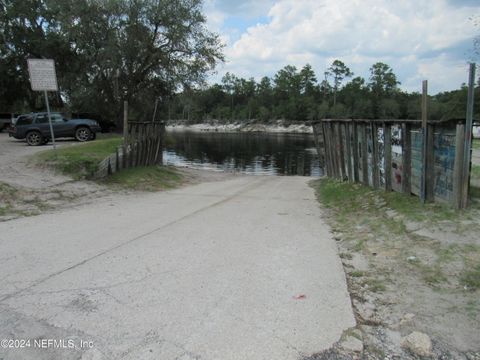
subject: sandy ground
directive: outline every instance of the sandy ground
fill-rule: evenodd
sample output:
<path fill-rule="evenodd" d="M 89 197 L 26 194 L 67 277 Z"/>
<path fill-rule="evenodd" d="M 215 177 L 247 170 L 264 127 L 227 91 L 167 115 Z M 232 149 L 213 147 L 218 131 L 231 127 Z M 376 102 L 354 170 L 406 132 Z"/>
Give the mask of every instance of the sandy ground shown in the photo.
<path fill-rule="evenodd" d="M 100 197 L 111 195 L 114 193 L 107 188 L 90 181 L 74 181 L 69 177 L 53 172 L 51 169 L 33 165 L 30 160 L 31 156 L 40 151 L 52 149 L 52 144 L 36 147 L 28 146 L 25 141 L 9 138 L 8 134 L 0 133 L 0 184 L 6 184 L 16 189 L 15 201 L 13 206 L 8 213 L 2 216 L 0 211 L 0 222 L 19 217 L 39 214 L 48 211 L 56 211 L 76 205 L 94 202 Z M 57 147 L 74 146 L 80 144 L 73 140 L 57 140 Z M 6 199 L 0 199 L 1 206 Z"/>
<path fill-rule="evenodd" d="M 479 336 L 480 332 L 480 290 L 471 289 L 462 282 L 462 275 L 480 261 L 480 243 L 478 235 L 480 228 L 480 209 L 476 206 L 439 220 L 428 218 L 415 220 L 390 208 L 377 192 L 372 191 L 364 195 L 364 205 L 355 213 L 349 215 L 349 221 L 342 221 L 332 209 L 324 209 L 324 218 L 332 227 L 345 271 L 360 334 L 364 347 L 361 354 L 345 351 L 339 343 L 332 349 L 310 359 L 312 360 L 351 359 L 447 359 L 480 360 Z M 421 332 L 429 337 L 432 344 L 429 357 L 421 357 L 402 347 L 402 339 L 414 332 Z"/>
<path fill-rule="evenodd" d="M 24 140 L 19 140 L 9 137 L 7 133 L 0 133 L 0 181 L 15 186 L 40 189 L 61 184 L 72 180 L 67 177 L 55 174 L 48 170 L 43 170 L 37 167 L 32 166 L 28 164 L 28 157 L 38 152 L 54 148 L 50 142 L 48 145 L 33 147 L 35 146 L 28 146 Z M 76 141 L 57 141 L 58 147 L 75 145 Z"/>

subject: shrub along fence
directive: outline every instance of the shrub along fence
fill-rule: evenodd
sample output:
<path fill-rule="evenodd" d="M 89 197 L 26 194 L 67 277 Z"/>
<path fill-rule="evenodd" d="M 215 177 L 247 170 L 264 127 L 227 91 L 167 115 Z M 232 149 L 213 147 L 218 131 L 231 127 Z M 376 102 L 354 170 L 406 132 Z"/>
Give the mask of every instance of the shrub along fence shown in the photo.
<path fill-rule="evenodd" d="M 320 157 L 323 161 L 327 176 L 352 182 L 362 183 L 373 188 L 418 195 L 422 200 L 447 202 L 458 208 L 467 207 L 470 163 L 470 156 L 464 156 L 466 136 L 471 136 L 471 131 L 466 131 L 466 120 L 434 121 L 426 121 L 426 132 L 422 131 L 422 120 L 363 120 L 341 119 L 325 119 L 312 124 Z"/>
<path fill-rule="evenodd" d="M 95 177 L 100 178 L 105 177 L 120 170 L 135 167 L 144 166 L 159 165 L 163 163 L 162 151 L 165 132 L 165 126 L 163 122 L 148 122 L 128 121 L 124 134 L 124 143 L 116 148 L 116 152 L 110 155 L 100 162 Z"/>

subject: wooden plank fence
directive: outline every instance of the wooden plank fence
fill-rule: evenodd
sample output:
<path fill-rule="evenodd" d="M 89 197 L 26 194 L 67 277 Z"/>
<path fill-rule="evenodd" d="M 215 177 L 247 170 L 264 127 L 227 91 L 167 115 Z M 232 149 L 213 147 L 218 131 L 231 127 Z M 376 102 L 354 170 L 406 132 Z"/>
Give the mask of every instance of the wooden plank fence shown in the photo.
<path fill-rule="evenodd" d="M 128 127 L 124 133 L 124 140 L 123 144 L 117 147 L 116 152 L 108 156 L 99 163 L 97 172 L 95 174 L 95 178 L 102 178 L 124 169 L 143 166 L 160 165 L 163 163 L 162 151 L 165 132 L 165 126 L 163 122 L 146 122 L 128 121 Z"/>
<path fill-rule="evenodd" d="M 425 200 L 447 202 L 458 208 L 466 207 L 467 202 L 465 186 L 470 186 L 463 181 L 469 175 L 464 173 L 464 168 L 469 168 L 469 164 L 465 165 L 464 146 L 466 134 L 471 134 L 471 130 L 466 132 L 465 120 L 435 121 L 423 121 L 423 127 L 427 129 L 426 135 L 422 129 L 422 120 L 400 120 L 324 119 L 312 123 L 319 153 L 327 176 L 346 181 L 363 183 L 377 189 L 400 192 L 421 196 L 424 191 Z"/>

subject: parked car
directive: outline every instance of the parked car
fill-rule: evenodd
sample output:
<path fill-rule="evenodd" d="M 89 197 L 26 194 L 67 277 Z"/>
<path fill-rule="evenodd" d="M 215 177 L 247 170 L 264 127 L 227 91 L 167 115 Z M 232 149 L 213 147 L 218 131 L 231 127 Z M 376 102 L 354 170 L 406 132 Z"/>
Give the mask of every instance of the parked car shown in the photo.
<path fill-rule="evenodd" d="M 79 118 L 84 118 L 91 119 L 97 121 L 97 122 L 101 128 L 101 132 L 103 133 L 107 133 L 115 129 L 116 127 L 116 123 L 111 120 L 103 118 L 100 114 L 96 113 L 86 112 L 82 112 L 78 113 L 72 113 L 72 117 Z"/>
<path fill-rule="evenodd" d="M 9 131 L 9 135 L 17 139 L 26 139 L 28 145 L 36 146 L 47 143 L 51 137 L 48 115 L 49 113 L 44 112 L 40 113 L 22 114 L 16 119 L 15 124 Z M 53 130 L 55 138 L 72 137 L 82 142 L 95 139 L 97 131 L 101 131 L 100 125 L 94 120 L 88 119 L 73 119 L 69 120 L 64 118 L 61 113 L 51 113 L 51 118 Z"/>

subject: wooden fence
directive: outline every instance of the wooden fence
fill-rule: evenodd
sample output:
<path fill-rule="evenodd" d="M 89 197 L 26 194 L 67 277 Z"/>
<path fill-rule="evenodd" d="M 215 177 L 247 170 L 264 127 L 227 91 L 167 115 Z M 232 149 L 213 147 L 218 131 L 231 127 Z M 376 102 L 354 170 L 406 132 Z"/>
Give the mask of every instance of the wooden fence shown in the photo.
<path fill-rule="evenodd" d="M 466 138 L 465 120 L 439 121 L 428 121 L 425 139 L 421 120 L 363 120 L 341 119 L 326 119 L 312 124 L 320 158 L 323 162 L 327 176 L 347 181 L 362 183 L 371 187 L 421 196 L 428 201 L 441 201 L 450 203 L 459 209 L 467 206 L 468 186 L 469 166 L 463 166 L 468 157 L 464 156 L 464 146 Z"/>
<path fill-rule="evenodd" d="M 165 132 L 165 125 L 161 122 L 137 122 L 128 121 L 128 127 L 124 133 L 124 143 L 116 148 L 116 152 L 110 155 L 100 162 L 95 177 L 100 178 L 105 177 L 120 170 L 134 167 L 155 165 L 163 163 L 162 151 Z"/>

